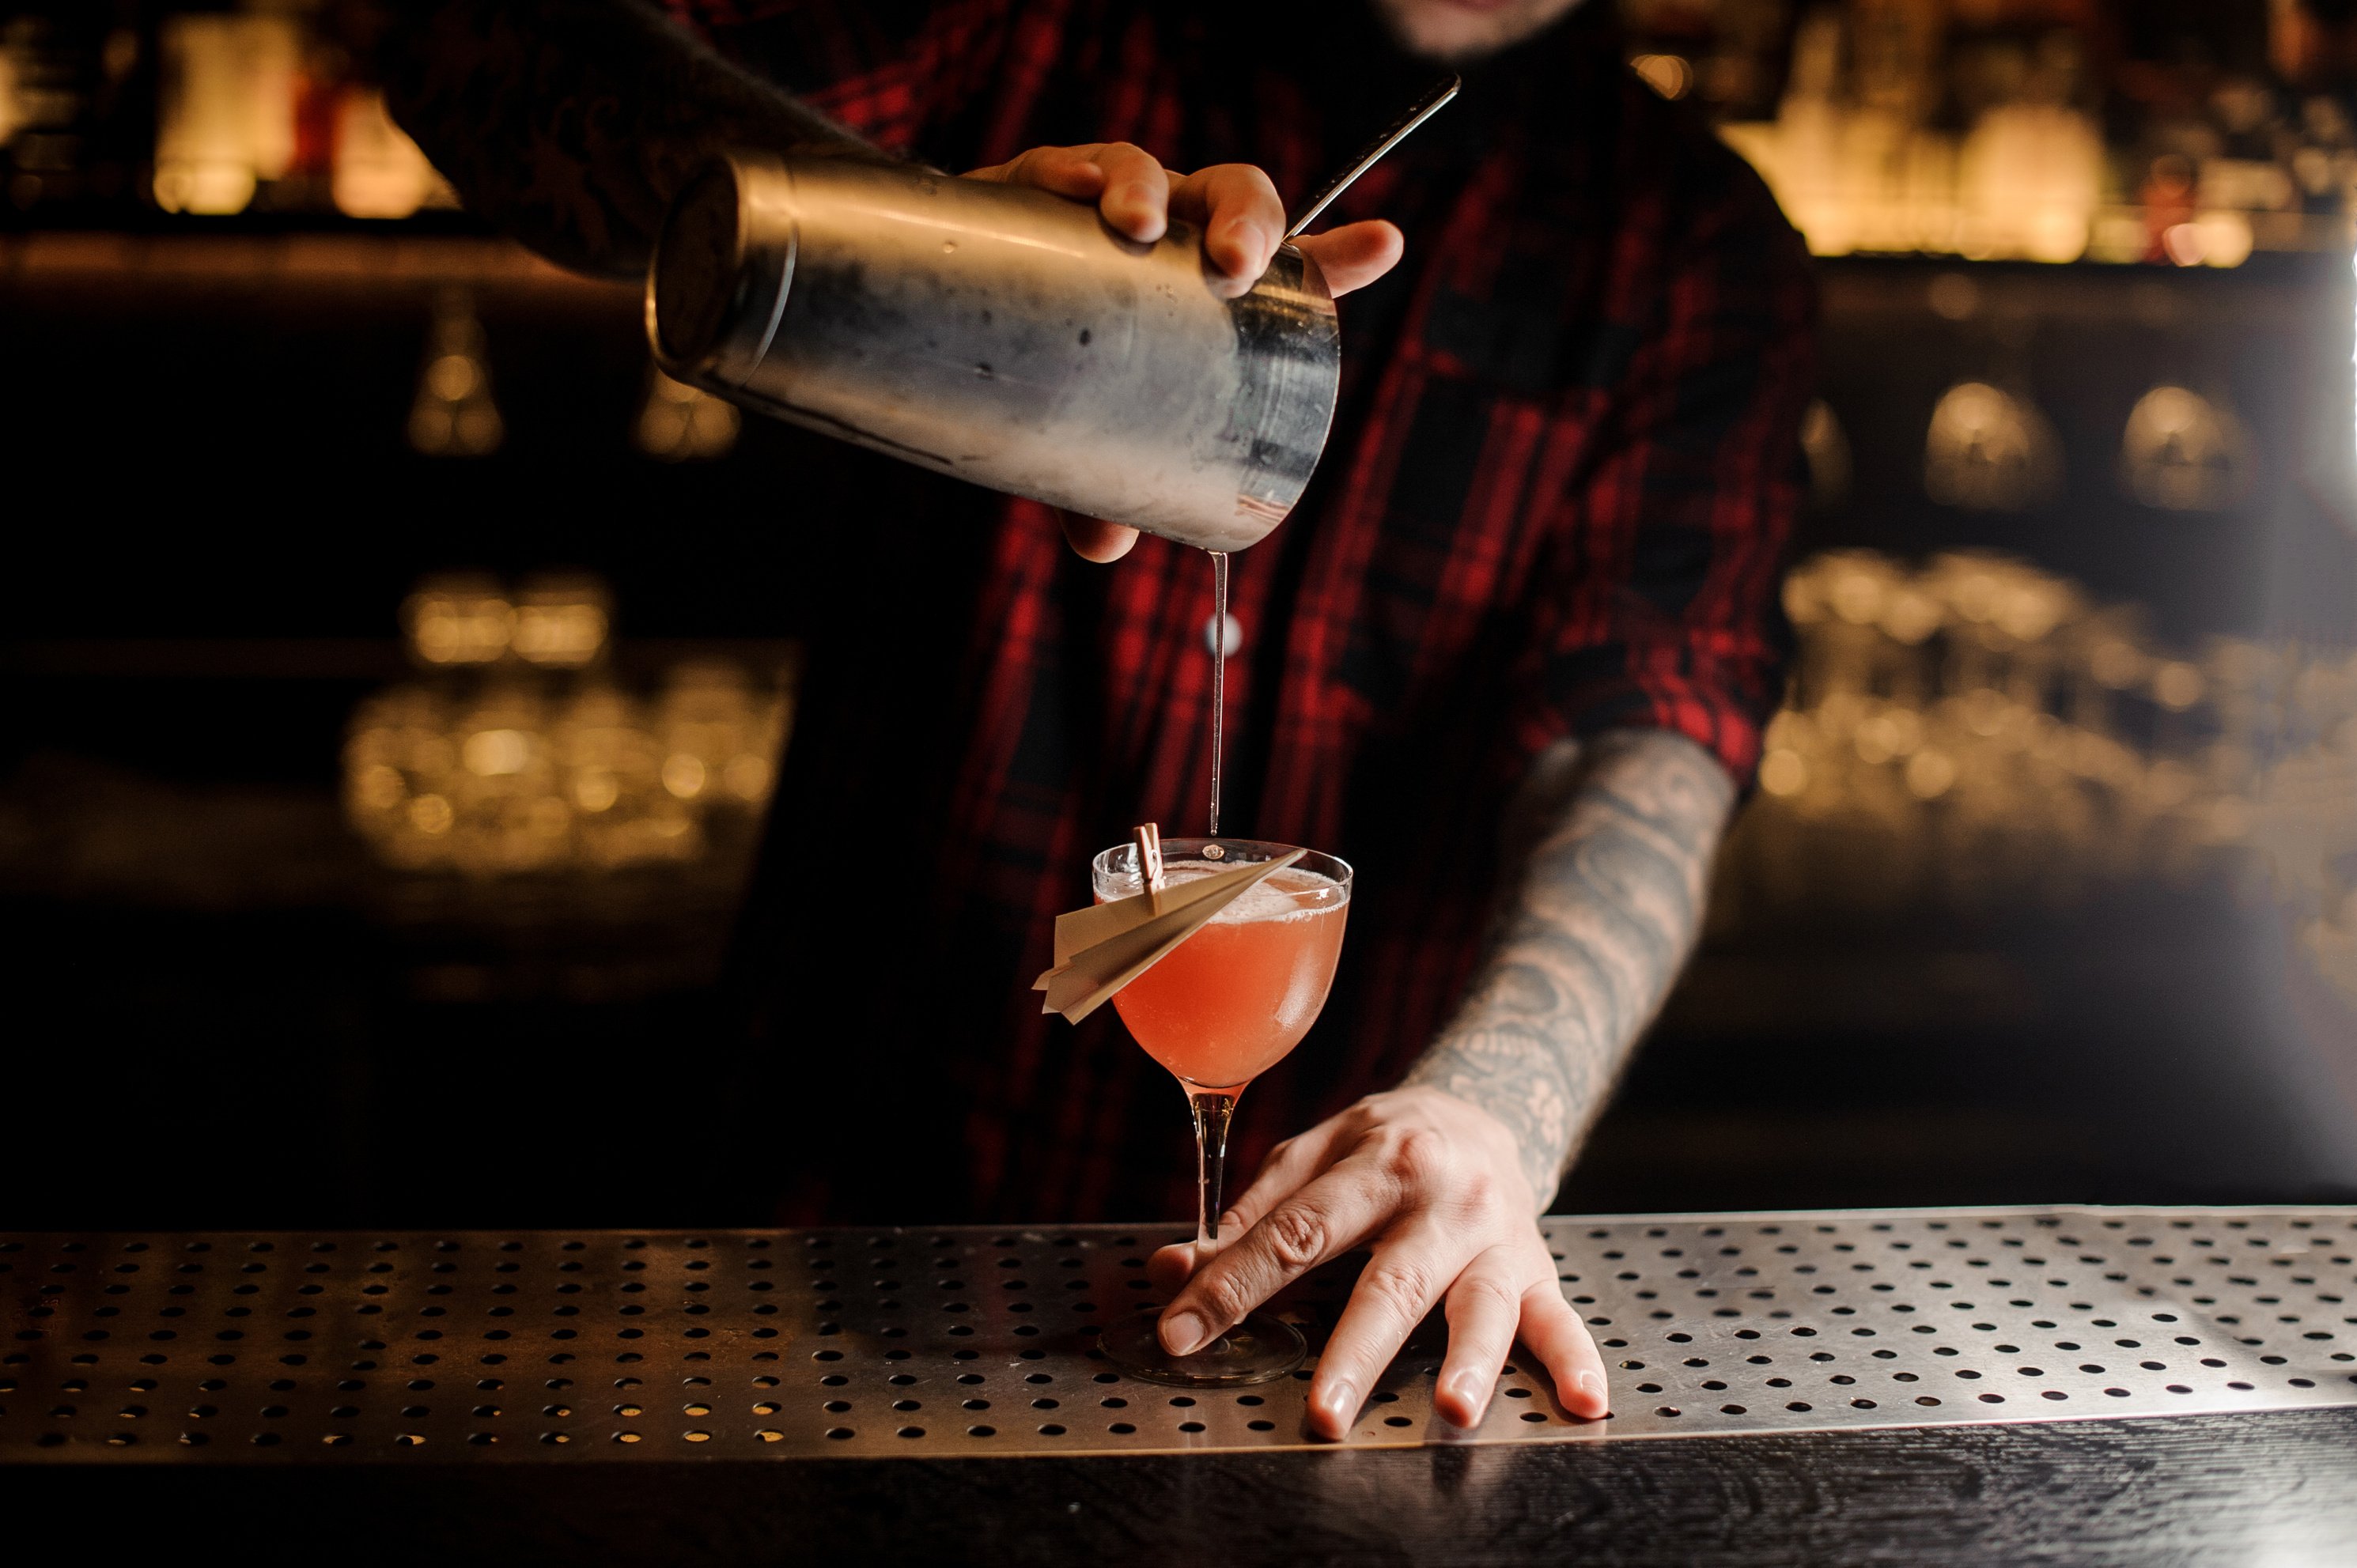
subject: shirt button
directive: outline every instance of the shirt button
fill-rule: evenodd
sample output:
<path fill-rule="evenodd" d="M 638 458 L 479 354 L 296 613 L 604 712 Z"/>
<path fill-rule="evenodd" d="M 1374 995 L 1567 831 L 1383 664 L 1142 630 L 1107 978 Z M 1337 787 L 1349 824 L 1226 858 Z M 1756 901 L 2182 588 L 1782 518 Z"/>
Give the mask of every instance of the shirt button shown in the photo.
<path fill-rule="evenodd" d="M 1218 616 L 1207 617 L 1202 631 L 1202 641 L 1207 652 L 1215 656 L 1232 657 L 1241 650 L 1244 632 L 1242 622 L 1232 612 L 1225 616 L 1224 655 L 1222 651 Z"/>

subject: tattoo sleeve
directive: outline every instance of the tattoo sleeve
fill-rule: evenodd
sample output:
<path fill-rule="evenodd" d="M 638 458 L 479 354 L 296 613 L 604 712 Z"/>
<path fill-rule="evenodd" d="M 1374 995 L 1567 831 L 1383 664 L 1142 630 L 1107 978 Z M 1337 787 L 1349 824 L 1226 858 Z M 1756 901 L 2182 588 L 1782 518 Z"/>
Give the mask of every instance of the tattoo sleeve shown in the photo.
<path fill-rule="evenodd" d="M 1698 933 L 1708 869 L 1736 794 L 1725 770 L 1696 744 L 1667 732 L 1630 730 L 1555 747 L 1534 765 L 1515 811 L 1526 853 L 1510 838 L 1508 853 L 1523 865 L 1494 945 L 1458 1015 L 1407 1075 L 1406 1082 L 1437 1087 L 1488 1110 L 1515 1135 L 1534 1195 L 1544 1208 L 1643 1028 L 1659 1009 Z"/>
<path fill-rule="evenodd" d="M 477 213 L 564 266 L 616 276 L 642 274 L 669 199 L 706 156 L 724 146 L 745 146 L 883 160 L 888 155 L 724 59 L 642 0 L 438 0 L 398 12 L 382 59 L 393 113 Z"/>

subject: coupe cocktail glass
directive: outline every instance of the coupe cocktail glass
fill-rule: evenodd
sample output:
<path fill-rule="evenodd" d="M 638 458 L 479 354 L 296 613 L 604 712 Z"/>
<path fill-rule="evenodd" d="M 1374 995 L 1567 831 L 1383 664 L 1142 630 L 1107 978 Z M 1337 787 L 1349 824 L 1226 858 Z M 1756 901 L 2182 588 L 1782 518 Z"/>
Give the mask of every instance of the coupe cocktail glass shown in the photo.
<path fill-rule="evenodd" d="M 1248 1082 L 1292 1050 L 1318 1017 L 1333 980 L 1351 896 L 1352 870 L 1337 857 L 1308 852 L 1251 888 L 1113 997 L 1114 1005 L 1139 1046 L 1181 1081 L 1192 1112 L 1199 1153 L 1198 1262 L 1207 1261 L 1218 1244 L 1225 1144 L 1236 1101 Z M 1192 1355 L 1172 1356 L 1157 1335 L 1158 1310 L 1147 1310 L 1107 1327 L 1100 1343 L 1117 1366 L 1135 1377 L 1176 1386 L 1237 1386 L 1283 1378 L 1305 1359 L 1306 1344 L 1297 1328 L 1257 1312 Z M 1171 838 L 1161 840 L 1167 886 L 1291 854 L 1294 846 L 1237 839 Z M 1143 890 L 1137 844 L 1104 850 L 1092 863 L 1094 895 L 1100 904 Z"/>

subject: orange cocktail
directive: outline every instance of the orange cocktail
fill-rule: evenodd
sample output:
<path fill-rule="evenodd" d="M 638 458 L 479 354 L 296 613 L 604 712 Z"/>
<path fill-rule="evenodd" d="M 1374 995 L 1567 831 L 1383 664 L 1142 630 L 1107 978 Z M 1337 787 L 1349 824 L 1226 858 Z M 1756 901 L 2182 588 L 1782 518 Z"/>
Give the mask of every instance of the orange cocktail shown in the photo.
<path fill-rule="evenodd" d="M 1191 1089 L 1223 1090 L 1232 1094 L 1294 1048 L 1321 1011 L 1338 961 L 1348 908 L 1345 891 L 1334 879 L 1295 866 L 1280 869 L 1245 893 L 1114 997 L 1114 1005 L 1140 1046 Z M 1210 862 L 1169 865 L 1167 880 L 1176 886 L 1222 868 Z"/>
<path fill-rule="evenodd" d="M 1301 851 L 1300 857 L 1250 887 L 1113 997 L 1114 1005 L 1142 1047 L 1182 1082 L 1193 1114 L 1199 1150 L 1199 1251 L 1207 1256 L 1218 1244 L 1226 1134 L 1236 1100 L 1246 1084 L 1293 1049 L 1314 1023 L 1328 995 L 1338 962 L 1351 890 L 1351 867 L 1334 857 Z M 1102 1346 L 1125 1371 L 1152 1380 L 1191 1386 L 1226 1386 L 1282 1377 L 1303 1359 L 1304 1342 L 1291 1326 L 1256 1313 L 1201 1350 L 1185 1357 L 1170 1357 L 1159 1345 L 1152 1315 L 1108 1327 Z M 1160 840 L 1166 886 L 1295 853 L 1290 846 L 1230 839 Z M 1092 865 L 1099 902 L 1136 895 L 1144 888 L 1137 844 L 1103 851 Z"/>

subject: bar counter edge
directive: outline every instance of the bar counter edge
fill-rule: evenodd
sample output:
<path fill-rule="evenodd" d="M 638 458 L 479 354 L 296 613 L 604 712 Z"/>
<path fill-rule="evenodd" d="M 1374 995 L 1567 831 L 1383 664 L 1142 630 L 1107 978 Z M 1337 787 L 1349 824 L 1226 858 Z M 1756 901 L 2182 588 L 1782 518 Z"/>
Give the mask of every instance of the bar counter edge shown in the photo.
<path fill-rule="evenodd" d="M 1688 1564 L 2000 1563 L 2357 1564 L 2357 1408 L 2231 1414 L 1589 1443 L 1169 1455 L 519 1466 L 376 1464 L 336 1466 L 53 1466 L 0 1467 L 21 1520 L 33 1505 L 104 1560 L 208 1548 L 246 1561 L 685 1564 L 843 1563 L 1187 1564 Z"/>

